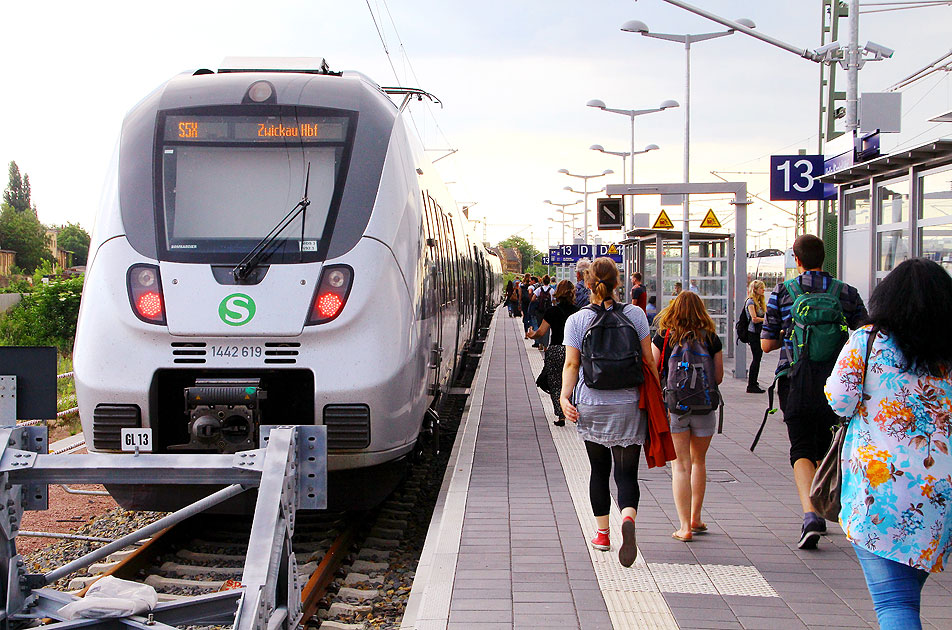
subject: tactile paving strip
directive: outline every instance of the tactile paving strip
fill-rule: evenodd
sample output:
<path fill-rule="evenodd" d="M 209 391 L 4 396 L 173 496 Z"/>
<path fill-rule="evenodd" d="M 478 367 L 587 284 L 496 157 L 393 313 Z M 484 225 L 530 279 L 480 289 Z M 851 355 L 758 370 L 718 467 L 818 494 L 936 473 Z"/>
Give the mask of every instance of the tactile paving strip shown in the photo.
<path fill-rule="evenodd" d="M 732 595 L 766 597 L 779 597 L 778 593 L 772 588 L 760 572 L 754 566 L 720 565 L 706 565 L 702 565 L 717 590 L 722 595 Z"/>
<path fill-rule="evenodd" d="M 659 588 L 662 592 L 700 594 L 716 594 L 717 590 L 701 565 L 693 564 L 683 564 L 651 563 L 650 570 Z"/>

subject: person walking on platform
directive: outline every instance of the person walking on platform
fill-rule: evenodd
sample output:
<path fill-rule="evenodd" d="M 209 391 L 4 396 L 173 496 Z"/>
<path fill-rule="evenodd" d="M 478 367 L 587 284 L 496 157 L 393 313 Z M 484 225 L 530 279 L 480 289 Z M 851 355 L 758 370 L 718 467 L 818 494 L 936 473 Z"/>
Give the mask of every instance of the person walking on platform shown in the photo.
<path fill-rule="evenodd" d="M 527 272 L 524 276 L 520 285 L 520 308 L 522 315 L 523 324 L 524 328 L 524 332 L 530 328 L 532 323 L 529 312 L 529 306 L 532 293 L 531 292 L 535 290 L 531 283 L 531 276 Z"/>
<path fill-rule="evenodd" d="M 610 550 L 609 523 L 611 500 L 609 481 L 613 466 L 622 518 L 622 543 L 619 549 L 619 562 L 628 567 L 636 560 L 635 520 L 640 496 L 637 476 L 641 450 L 647 435 L 647 420 L 639 405 L 639 386 L 644 382 L 643 357 L 650 356 L 650 340 L 648 324 L 644 311 L 631 305 L 615 302 L 611 297 L 619 283 L 619 274 L 615 263 L 609 257 L 595 259 L 588 272 L 587 285 L 591 292 L 591 304 L 572 315 L 566 320 L 564 342 L 566 355 L 563 369 L 560 403 L 566 418 L 577 424 L 577 429 L 584 442 L 591 466 L 589 490 L 597 531 L 591 543 L 595 549 Z M 658 378 L 654 362 L 647 362 L 648 369 Z M 611 364 L 600 360 L 607 355 L 612 358 Z"/>
<path fill-rule="evenodd" d="M 842 451 L 842 483 L 839 521 L 858 556 L 882 630 L 920 629 L 920 591 L 929 574 L 942 571 L 952 551 L 952 456 L 948 447 L 952 434 L 952 335 L 944 328 L 952 319 L 952 279 L 939 264 L 922 258 L 903 261 L 871 293 L 869 325 L 855 331 L 840 353 L 834 370 L 826 383 L 826 395 L 834 412 L 849 420 Z M 924 325 L 931 320 L 938 326 Z"/>
<path fill-rule="evenodd" d="M 515 286 L 513 281 L 509 280 L 506 285 L 505 290 L 505 300 L 508 311 L 508 315 L 510 318 L 515 316 L 514 313 L 514 305 L 513 301 L 514 291 Z"/>
<path fill-rule="evenodd" d="M 647 318 L 649 325 L 653 325 L 653 322 L 658 312 L 656 301 L 656 296 L 651 296 L 647 298 L 646 312 Z"/>
<path fill-rule="evenodd" d="M 670 414 L 670 430 L 677 458 L 672 464 L 672 491 L 680 523 L 679 529 L 672 533 L 673 538 L 687 542 L 693 539 L 693 533 L 706 532 L 707 526 L 700 517 L 706 488 L 706 455 L 717 427 L 717 411 L 721 402 L 717 387 L 724 378 L 722 344 L 713 321 L 700 297 L 695 292 L 681 292 L 656 318 L 658 331 L 653 338 L 652 353 L 661 373 L 662 384 L 666 384 L 665 396 Z"/>
<path fill-rule="evenodd" d="M 575 285 L 575 298 L 574 302 L 576 307 L 581 308 L 589 304 L 590 298 L 590 291 L 586 285 L 586 275 L 591 266 L 591 261 L 586 258 L 582 258 L 576 264 L 576 275 L 577 281 Z"/>
<path fill-rule="evenodd" d="M 748 291 L 748 298 L 745 305 L 749 319 L 748 330 L 748 344 L 750 348 L 752 358 L 748 373 L 747 393 L 761 394 L 765 392 L 760 386 L 758 380 L 763 351 L 761 347 L 760 337 L 763 325 L 766 310 L 765 283 L 759 280 L 755 280 L 750 283 Z"/>
<path fill-rule="evenodd" d="M 557 426 L 565 426 L 565 416 L 559 401 L 561 393 L 562 373 L 565 357 L 565 348 L 563 344 L 565 323 L 568 317 L 579 310 L 574 304 L 574 285 L 568 280 L 563 280 L 558 284 L 554 295 L 556 302 L 555 306 L 551 306 L 542 314 L 542 321 L 537 330 L 530 329 L 526 334 L 527 338 L 538 339 L 551 331 L 551 344 L 547 345 L 545 352 L 544 361 L 543 377 L 547 384 L 547 391 L 551 397 L 555 414 L 558 419 L 553 423 Z"/>
<path fill-rule="evenodd" d="M 632 283 L 631 296 L 630 294 L 631 303 L 645 311 L 647 306 L 647 292 L 642 282 L 643 278 L 642 274 L 639 272 L 634 272 L 631 277 Z"/>
<path fill-rule="evenodd" d="M 834 279 L 831 275 L 821 270 L 825 255 L 823 241 L 814 235 L 802 235 L 794 241 L 793 250 L 799 276 L 776 286 L 768 301 L 761 336 L 761 346 L 764 352 L 781 349 L 775 382 L 767 391 L 771 405 L 773 390 L 776 386 L 790 442 L 790 461 L 804 517 L 798 547 L 802 549 L 815 549 L 820 538 L 827 531 L 824 519 L 815 513 L 810 497 L 810 490 L 818 462 L 824 457 L 830 446 L 837 416 L 827 403 L 823 388 L 847 337 L 846 328 L 856 329 L 865 321 L 867 314 L 865 306 L 856 288 Z"/>
<path fill-rule="evenodd" d="M 531 300 L 532 306 L 534 313 L 533 317 L 534 321 L 531 328 L 540 329 L 544 314 L 555 302 L 554 298 L 555 288 L 550 285 L 550 277 L 545 274 L 541 281 L 533 293 Z M 547 330 L 542 335 L 537 338 L 534 347 L 539 347 L 541 351 L 545 351 L 549 344 L 549 335 Z"/>

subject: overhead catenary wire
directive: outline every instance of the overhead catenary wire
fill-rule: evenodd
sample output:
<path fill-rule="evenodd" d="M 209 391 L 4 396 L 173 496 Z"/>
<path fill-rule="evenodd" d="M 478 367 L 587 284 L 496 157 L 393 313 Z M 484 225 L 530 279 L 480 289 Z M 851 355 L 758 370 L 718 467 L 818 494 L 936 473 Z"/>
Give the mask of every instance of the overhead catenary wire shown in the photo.
<path fill-rule="evenodd" d="M 860 3 L 860 14 L 867 14 L 925 8 L 932 8 L 946 6 L 952 6 L 952 0 L 914 0 L 902 2 L 870 2 Z M 878 8 L 864 9 L 861 7 L 882 7 Z"/>

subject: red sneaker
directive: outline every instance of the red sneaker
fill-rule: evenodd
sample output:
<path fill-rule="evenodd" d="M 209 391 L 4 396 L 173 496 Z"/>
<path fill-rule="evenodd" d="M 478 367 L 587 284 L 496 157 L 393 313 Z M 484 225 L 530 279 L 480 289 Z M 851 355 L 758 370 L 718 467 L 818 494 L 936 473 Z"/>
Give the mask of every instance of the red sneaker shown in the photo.
<path fill-rule="evenodd" d="M 604 551 L 610 550 L 610 544 L 609 533 L 606 531 L 597 530 L 595 537 L 590 541 L 593 548 Z"/>
<path fill-rule="evenodd" d="M 619 550 L 619 560 L 621 565 L 625 567 L 629 567 L 634 563 L 637 558 L 636 531 L 634 520 L 630 517 L 624 517 L 621 528 L 622 536 L 622 544 Z"/>

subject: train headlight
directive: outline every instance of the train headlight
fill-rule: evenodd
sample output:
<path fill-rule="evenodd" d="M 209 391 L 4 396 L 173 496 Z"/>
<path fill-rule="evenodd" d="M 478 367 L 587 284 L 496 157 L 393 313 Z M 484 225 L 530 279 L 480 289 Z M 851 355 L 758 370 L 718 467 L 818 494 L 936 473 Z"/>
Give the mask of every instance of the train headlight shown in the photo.
<path fill-rule="evenodd" d="M 353 281 L 353 271 L 351 267 L 344 265 L 325 266 L 313 297 L 306 325 L 313 325 L 326 323 L 336 318 L 344 308 Z"/>
<path fill-rule="evenodd" d="M 164 308 L 164 301 L 158 267 L 154 265 L 144 264 L 132 265 L 127 274 L 127 285 L 128 293 L 133 312 L 138 319 L 148 323 L 162 325 L 166 323 Z"/>

